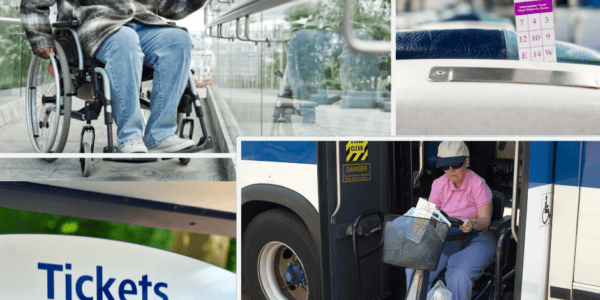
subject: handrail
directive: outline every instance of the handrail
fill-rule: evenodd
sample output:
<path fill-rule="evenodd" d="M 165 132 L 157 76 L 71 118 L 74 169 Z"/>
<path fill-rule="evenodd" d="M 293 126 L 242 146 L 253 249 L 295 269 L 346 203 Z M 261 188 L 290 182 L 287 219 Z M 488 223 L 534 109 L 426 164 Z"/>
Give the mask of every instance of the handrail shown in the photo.
<path fill-rule="evenodd" d="M 413 181 L 413 187 L 415 186 L 418 180 L 419 180 L 423 173 L 424 167 L 424 143 L 425 142 L 421 141 L 419 143 L 419 170 Z"/>
<path fill-rule="evenodd" d="M 351 21 L 352 17 L 351 5 L 350 0 L 343 0 L 342 5 L 342 15 L 341 19 L 343 35 L 347 42 L 348 47 L 354 52 L 365 55 L 383 55 L 390 54 L 392 49 L 391 41 L 371 41 L 359 40 L 354 34 Z"/>
<path fill-rule="evenodd" d="M 224 25 L 220 24 L 222 25 L 217 25 L 217 36 L 222 39 L 233 40 L 234 38 L 234 36 L 233 35 L 228 37 L 223 36 L 222 33 L 222 26 Z"/>
<path fill-rule="evenodd" d="M 250 40 L 246 37 L 247 38 L 242 38 L 239 33 L 239 26 L 240 20 L 239 22 L 240 18 L 236 19 L 236 36 L 238 40 L 243 41 L 248 41 Z"/>
<path fill-rule="evenodd" d="M 226 23 L 237 19 L 243 17 L 269 9 L 294 1 L 295 0 L 247 0 L 233 7 L 222 15 L 215 19 L 210 22 L 207 26 L 211 27 L 220 24 Z M 388 49 L 388 52 L 391 53 L 391 50 Z"/>
<path fill-rule="evenodd" d="M 7 24 L 18 25 L 22 25 L 21 19 L 17 18 L 12 18 L 0 17 L 0 24 Z"/>
<path fill-rule="evenodd" d="M 250 20 L 249 15 L 246 16 L 245 33 L 247 41 L 255 42 L 255 44 L 258 44 L 258 42 L 264 42 L 268 43 L 268 47 L 270 47 L 270 42 L 268 38 L 266 38 L 263 40 L 253 40 L 250 36 L 250 29 L 249 31 L 250 25 Z"/>
<path fill-rule="evenodd" d="M 515 141 L 515 155 L 514 164 L 513 193 L 511 219 L 511 229 L 514 239 L 518 244 L 518 237 L 515 229 L 516 225 L 516 206 L 517 196 L 518 184 L 519 162 L 519 141 Z"/>

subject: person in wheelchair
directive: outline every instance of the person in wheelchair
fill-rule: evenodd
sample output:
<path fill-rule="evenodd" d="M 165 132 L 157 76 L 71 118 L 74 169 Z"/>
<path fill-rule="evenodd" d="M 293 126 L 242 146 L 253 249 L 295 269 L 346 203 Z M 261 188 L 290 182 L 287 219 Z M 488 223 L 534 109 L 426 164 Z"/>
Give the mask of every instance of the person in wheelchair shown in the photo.
<path fill-rule="evenodd" d="M 117 1 L 113 0 L 93 1 L 65 0 L 58 2 L 58 20 L 67 20 L 75 17 L 80 25 L 77 31 L 84 54 L 104 63 L 110 82 L 119 147 L 124 153 L 169 152 L 177 152 L 194 146 L 193 141 L 176 136 L 177 122 L 177 106 L 187 84 L 189 75 L 192 45 L 191 39 L 185 28 L 166 22 L 163 18 L 176 20 L 184 18 L 204 6 L 205 0 L 152 1 L 136 0 Z M 24 30 L 34 54 L 44 59 L 48 59 L 50 55 L 55 55 L 54 44 L 49 16 L 49 7 L 55 4 L 57 0 L 21 0 L 21 19 Z M 139 101 L 143 65 L 154 69 L 150 105 L 151 113 L 144 130 L 144 122 Z"/>
<path fill-rule="evenodd" d="M 436 167 L 443 168 L 445 175 L 435 180 L 432 185 L 432 189 L 428 201 L 434 203 L 438 209 L 441 209 L 451 217 L 463 220 L 464 224 L 459 228 L 461 232 L 468 235 L 465 241 L 460 240 L 446 241 L 442 252 L 437 270 L 429 273 L 428 291 L 442 270 L 446 269 L 445 277 L 447 287 L 452 293 L 452 300 L 471 300 L 473 283 L 486 265 L 494 256 L 496 245 L 494 234 L 486 230 L 490 224 L 492 216 L 492 192 L 483 179 L 468 168 L 469 164 L 469 151 L 465 143 L 458 141 L 443 141 L 438 148 Z M 413 269 L 406 268 L 407 284 L 409 288 L 414 273 Z M 451 227 L 449 235 L 456 234 Z"/>

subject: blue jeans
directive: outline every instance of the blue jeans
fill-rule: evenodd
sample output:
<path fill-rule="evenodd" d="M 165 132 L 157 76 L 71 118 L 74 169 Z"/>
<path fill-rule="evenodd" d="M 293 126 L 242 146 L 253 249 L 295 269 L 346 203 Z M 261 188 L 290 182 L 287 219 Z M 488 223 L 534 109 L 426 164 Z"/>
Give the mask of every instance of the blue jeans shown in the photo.
<path fill-rule="evenodd" d="M 474 281 L 484 267 L 493 257 L 496 249 L 495 238 L 492 232 L 486 231 L 473 238 L 465 248 L 461 250 L 461 241 L 453 241 L 445 243 L 440 259 L 437 270 L 429 272 L 429 277 L 427 291 L 430 290 L 436 278 L 443 269 L 447 268 L 445 275 L 447 289 L 451 291 L 453 300 L 470 300 Z M 409 289 L 414 275 L 414 270 L 406 268 L 407 282 L 407 290 Z"/>
<path fill-rule="evenodd" d="M 128 23 L 123 26 L 106 40 L 95 54 L 96 58 L 104 63 L 111 83 L 111 94 L 114 111 L 114 117 L 117 127 L 117 135 L 119 148 L 134 141 L 144 141 L 147 147 L 152 147 L 174 136 L 177 126 L 177 106 L 188 81 L 190 66 L 192 44 L 190 36 L 185 30 L 176 28 L 149 26 L 137 23 Z M 143 66 L 154 68 L 150 105 L 151 113 L 144 132 L 142 111 L 139 104 L 142 70 Z"/>

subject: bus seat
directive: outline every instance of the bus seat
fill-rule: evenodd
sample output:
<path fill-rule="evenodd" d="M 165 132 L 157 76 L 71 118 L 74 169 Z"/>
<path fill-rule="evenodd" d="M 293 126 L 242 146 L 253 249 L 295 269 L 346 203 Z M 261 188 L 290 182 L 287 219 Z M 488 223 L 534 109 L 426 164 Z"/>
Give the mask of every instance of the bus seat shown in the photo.
<path fill-rule="evenodd" d="M 572 43 L 575 42 L 574 36 L 576 26 L 578 19 L 578 10 L 574 9 L 563 9 L 557 8 L 555 12 L 555 39 L 558 41 L 568 42 Z"/>
<path fill-rule="evenodd" d="M 592 10 L 586 10 L 582 13 L 585 17 L 580 20 L 576 27 L 577 27 L 574 34 L 574 41 L 579 45 L 593 49 L 600 50 L 600 33 L 598 29 L 600 25 L 600 13 L 596 11 Z"/>
<path fill-rule="evenodd" d="M 506 59 L 506 47 L 504 35 L 501 30 L 459 29 L 449 29 L 447 30 L 426 30 L 398 32 L 396 39 L 396 59 L 439 59 L 443 58 L 472 59 Z"/>
<path fill-rule="evenodd" d="M 518 60 L 518 48 L 516 32 L 503 30 L 467 29 L 452 29 L 448 30 L 434 30 L 402 31 L 397 33 L 396 40 L 396 59 L 503 59 Z M 569 43 L 557 41 L 556 45 L 558 62 L 565 63 L 600 65 L 600 53 L 594 50 Z"/>

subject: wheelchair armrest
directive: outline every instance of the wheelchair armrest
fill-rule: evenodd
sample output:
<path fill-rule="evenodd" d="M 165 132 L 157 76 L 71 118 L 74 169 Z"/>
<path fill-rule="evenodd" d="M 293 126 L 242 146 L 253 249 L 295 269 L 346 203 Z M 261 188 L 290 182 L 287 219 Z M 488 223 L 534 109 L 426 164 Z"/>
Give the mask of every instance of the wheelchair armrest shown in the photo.
<path fill-rule="evenodd" d="M 488 227 L 488 231 L 494 232 L 496 239 L 497 240 L 505 229 L 509 228 L 511 225 L 511 216 L 505 216 L 492 222 L 490 224 Z"/>
<path fill-rule="evenodd" d="M 79 22 L 76 20 L 72 20 L 70 21 L 66 21 L 56 22 L 52 24 L 52 27 L 57 28 L 66 28 L 73 27 L 75 28 L 79 26 Z"/>

